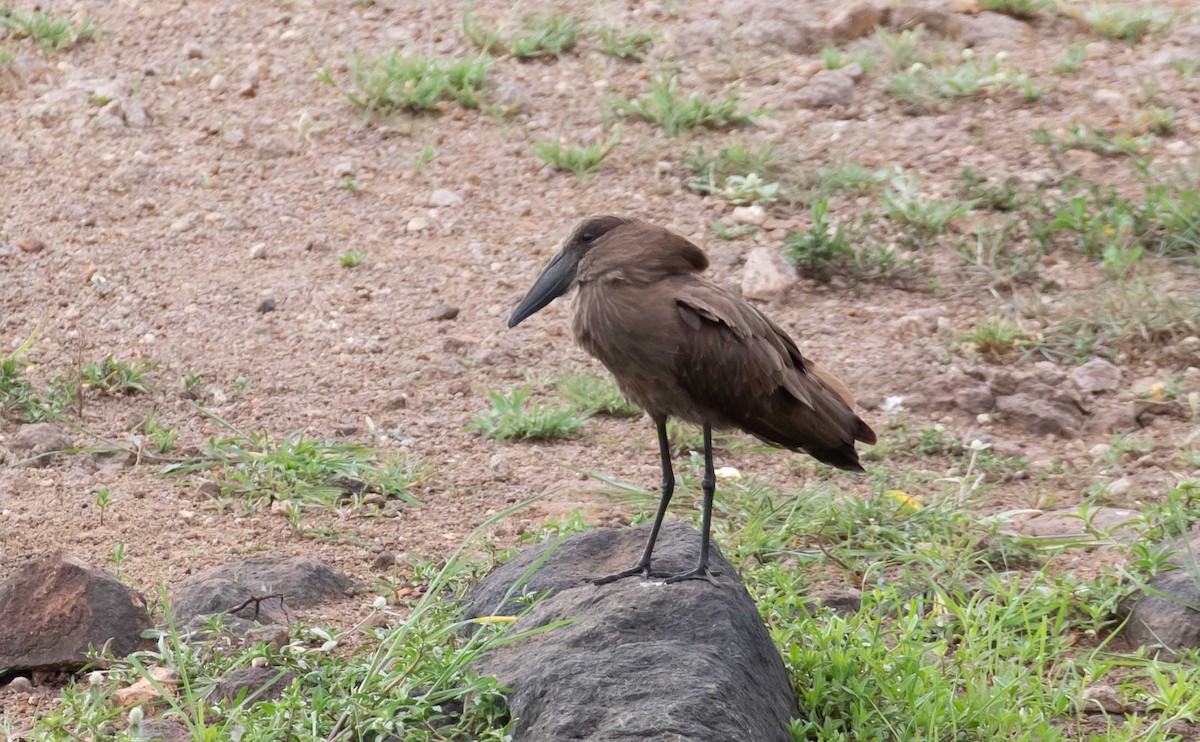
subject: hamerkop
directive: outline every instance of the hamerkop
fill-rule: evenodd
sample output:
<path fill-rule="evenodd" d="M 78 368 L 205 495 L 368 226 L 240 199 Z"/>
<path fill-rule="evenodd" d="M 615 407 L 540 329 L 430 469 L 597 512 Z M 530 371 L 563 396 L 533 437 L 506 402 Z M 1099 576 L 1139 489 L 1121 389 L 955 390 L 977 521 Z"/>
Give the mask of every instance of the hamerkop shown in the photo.
<path fill-rule="evenodd" d="M 701 248 L 671 231 L 640 220 L 599 215 L 580 222 L 507 320 L 513 328 L 574 286 L 579 289 L 574 300 L 573 333 L 579 345 L 609 368 L 624 395 L 643 409 L 656 424 L 662 467 L 661 499 L 641 560 L 629 569 L 593 580 L 597 585 L 633 575 L 651 576 L 651 555 L 675 485 L 666 425 L 670 416 L 702 425 L 704 446 L 702 541 L 698 563 L 693 570 L 667 577 L 667 582 L 710 578 L 708 555 L 715 477 L 712 448 L 712 428 L 739 428 L 772 445 L 807 454 L 838 468 L 862 472 L 854 442 L 875 443 L 875 432 L 854 413 L 854 402 L 845 385 L 804 357 L 788 334 L 753 305 L 699 275 L 710 263 Z"/>

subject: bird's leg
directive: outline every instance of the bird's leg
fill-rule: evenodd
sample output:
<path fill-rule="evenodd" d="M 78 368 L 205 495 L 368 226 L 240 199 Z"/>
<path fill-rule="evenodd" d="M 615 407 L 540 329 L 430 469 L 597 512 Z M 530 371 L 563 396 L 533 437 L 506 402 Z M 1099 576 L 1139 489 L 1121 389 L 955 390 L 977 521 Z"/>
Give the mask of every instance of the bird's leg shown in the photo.
<path fill-rule="evenodd" d="M 611 575 L 590 579 L 594 584 L 601 585 L 627 577 L 638 575 L 645 577 L 651 577 L 650 565 L 652 553 L 669 503 L 673 494 L 675 483 L 671 459 L 670 448 L 665 419 L 657 423 L 657 432 L 659 444 L 662 470 L 661 496 L 653 525 L 641 558 L 635 566 Z"/>
<path fill-rule="evenodd" d="M 710 572 L 708 566 L 711 520 L 715 489 L 715 472 L 713 458 L 711 424 L 706 422 L 703 426 L 705 472 L 702 487 L 704 498 L 702 518 L 701 543 L 700 555 L 697 565 L 693 570 L 668 577 L 665 582 L 670 583 L 696 579 L 712 582 L 712 577 L 721 574 Z"/>

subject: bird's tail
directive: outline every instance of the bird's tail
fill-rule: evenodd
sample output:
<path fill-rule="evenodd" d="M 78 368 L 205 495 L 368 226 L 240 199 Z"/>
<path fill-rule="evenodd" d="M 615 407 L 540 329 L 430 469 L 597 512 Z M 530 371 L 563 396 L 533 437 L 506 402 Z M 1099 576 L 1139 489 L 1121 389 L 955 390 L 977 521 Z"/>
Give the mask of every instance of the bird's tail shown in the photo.
<path fill-rule="evenodd" d="M 865 471 L 859 461 L 858 454 L 852 443 L 836 448 L 806 449 L 809 454 L 821 462 L 844 470 L 861 472 Z"/>

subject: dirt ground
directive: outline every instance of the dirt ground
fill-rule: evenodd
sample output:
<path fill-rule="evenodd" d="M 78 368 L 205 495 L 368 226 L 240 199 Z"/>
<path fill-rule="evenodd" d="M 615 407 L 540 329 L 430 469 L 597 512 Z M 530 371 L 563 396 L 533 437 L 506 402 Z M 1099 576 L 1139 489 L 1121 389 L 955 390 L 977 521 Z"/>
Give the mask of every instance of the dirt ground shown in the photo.
<path fill-rule="evenodd" d="M 485 392 L 594 365 L 570 340 L 564 301 L 510 332 L 504 318 L 576 220 L 596 213 L 630 214 L 669 225 L 709 251 L 714 279 L 737 288 L 747 253 L 760 244 L 783 250 L 781 229 L 723 241 L 708 226 L 730 212 L 724 201 L 689 191 L 680 158 L 699 144 L 712 151 L 732 141 L 775 142 L 789 150 L 800 174 L 837 161 L 918 171 L 932 192 L 952 194 L 964 166 L 994 179 L 1057 177 L 1072 167 L 1119 189 L 1136 182 L 1128 159 L 1061 158 L 1034 142 L 1033 131 L 1100 117 L 1119 127 L 1134 113 L 1099 110 L 1095 90 L 1116 90 L 1133 109 L 1148 78 L 1176 112 L 1175 132 L 1158 138 L 1153 155 L 1161 167 L 1193 167 L 1200 126 L 1200 86 L 1169 66 L 1181 43 L 1166 32 L 1132 47 L 1113 40 L 1098 43 L 1077 75 L 1057 75 L 1052 68 L 1069 45 L 1100 40 L 1066 17 L 1035 18 L 1023 39 L 989 42 L 1025 72 L 1058 88 L 1034 103 L 1008 98 L 957 101 L 941 114 L 909 116 L 886 90 L 887 72 L 868 72 L 848 102 L 819 110 L 800 106 L 797 90 L 821 65 L 819 53 L 795 53 L 767 42 L 772 3 L 604 3 L 574 10 L 621 27 L 653 29 L 661 36 L 651 61 L 634 65 L 600 54 L 594 35 L 554 62 L 496 58 L 485 88 L 517 109 L 507 117 L 450 106 L 440 114 L 369 119 L 314 74 L 324 64 L 343 78 L 349 56 L 402 46 L 449 57 L 477 54 L 460 30 L 463 4 L 442 2 L 84 0 L 43 4 L 49 10 L 94 19 L 103 37 L 52 57 L 13 41 L 16 58 L 0 84 L 0 341 L 5 355 L 36 333 L 31 378 L 40 383 L 107 356 L 149 362 L 153 393 L 111 397 L 87 391 L 73 436 L 80 447 L 125 442 L 151 409 L 165 427 L 179 427 L 182 451 L 222 432 L 180 393 L 188 372 L 202 376 L 200 404 L 243 430 L 307 433 L 406 451 L 431 471 L 414 505 L 380 517 L 361 512 L 306 512 L 306 523 L 346 528 L 350 544 L 301 537 L 277 511 L 220 511 L 194 481 L 162 477 L 154 464 L 105 468 L 89 453 L 62 457 L 45 468 L 0 468 L 0 580 L 25 561 L 62 549 L 100 566 L 124 542 L 129 580 L 147 595 L 205 568 L 252 553 L 320 555 L 366 585 L 381 574 L 380 551 L 442 559 L 488 514 L 554 487 L 556 494 L 500 526 L 502 542 L 549 516 L 581 508 L 597 523 L 628 520 L 611 501 L 591 493 L 582 473 L 594 471 L 649 487 L 659 478 L 652 427 L 645 419 L 594 418 L 571 441 L 497 444 L 466 428 L 487 405 Z M 803 281 L 764 307 L 821 364 L 834 370 L 857 392 L 871 424 L 885 430 L 884 399 L 936 389 L 966 360 L 956 339 L 1010 301 L 967 278 L 952 250 L 931 259 L 935 289 L 905 290 L 879 283 Z M 1116 505 L 1151 500 L 1188 472 L 1175 456 L 1195 432 L 1190 421 L 1162 418 L 1142 432 L 1155 451 L 1114 468 L 1092 463 L 1087 452 L 1109 436 L 1043 437 L 967 414 L 916 408 L 907 413 L 910 427 L 940 424 L 963 441 L 982 436 L 1004 454 L 1029 459 L 1039 474 L 991 489 L 988 511 L 1079 501 L 1095 481 L 1130 475 L 1135 487 Z M 670 56 L 681 61 L 685 86 L 714 97 L 736 86 L 750 107 L 770 107 L 775 113 L 737 131 L 693 131 L 678 140 L 643 122 L 626 122 L 622 142 L 587 183 L 547 168 L 529 150 L 533 140 L 557 133 L 583 140 L 600 131 L 605 96 L 640 94 L 655 63 Z M 1135 380 L 1181 375 L 1185 392 L 1200 389 L 1196 358 L 1164 348 L 1118 358 L 1125 401 Z M 789 488 L 807 472 L 789 455 L 729 450 L 719 462 Z M 1061 248 L 1044 267 L 1063 285 L 1099 281 L 1095 261 Z M 1192 263 L 1157 265 L 1164 289 L 1194 298 L 1200 282 Z M 367 597 L 327 608 L 315 618 L 349 626 L 366 614 Z M 829 206 L 839 221 L 858 217 L 872 199 L 836 196 Z M 808 205 L 779 202 L 769 215 L 808 229 Z M 130 99 L 124 120 L 103 120 L 96 96 Z M 514 17 L 543 7 L 479 3 L 480 15 Z M 940 471 L 950 464 L 905 453 L 891 464 Z M 838 5 L 823 0 L 803 5 L 817 23 Z M 101 523 L 94 492 L 109 488 L 113 502 Z M 430 207 L 436 189 L 453 191 L 462 203 Z M 348 270 L 338 258 L 352 249 L 366 254 L 364 264 Z M 460 308 L 454 320 L 431 319 L 442 303 Z M 434 156 L 420 171 L 413 164 L 429 146 Z M 26 238 L 45 243 L 38 253 L 20 249 Z M 845 476 L 837 486 L 865 490 L 866 484 Z M 18 427 L 0 422 L 0 445 Z"/>

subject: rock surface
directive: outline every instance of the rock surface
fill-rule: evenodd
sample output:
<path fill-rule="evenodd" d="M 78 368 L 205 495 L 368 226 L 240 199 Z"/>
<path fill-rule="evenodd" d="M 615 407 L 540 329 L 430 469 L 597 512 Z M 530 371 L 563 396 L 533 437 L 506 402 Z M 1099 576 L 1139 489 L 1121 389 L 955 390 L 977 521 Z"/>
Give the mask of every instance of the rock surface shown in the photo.
<path fill-rule="evenodd" d="M 18 460 L 26 460 L 29 466 L 37 467 L 47 465 L 53 457 L 52 453 L 72 448 L 71 436 L 63 426 L 53 423 L 34 423 L 22 425 L 18 430 L 9 443 L 9 447 Z"/>
<path fill-rule="evenodd" d="M 855 81 L 852 76 L 840 70 L 820 70 L 814 74 L 800 92 L 800 104 L 808 108 L 827 108 L 836 105 L 845 105 L 852 101 Z"/>
<path fill-rule="evenodd" d="M 176 624 L 183 627 L 199 617 L 230 612 L 235 608 L 242 607 L 231 615 L 248 623 L 256 620 L 262 624 L 288 622 L 288 610 L 313 606 L 345 595 L 351 584 L 346 576 L 318 560 L 310 557 L 278 558 L 265 557 L 248 559 L 215 567 L 183 581 L 172 593 L 170 604 Z"/>
<path fill-rule="evenodd" d="M 599 587 L 585 581 L 587 577 L 623 570 L 637 560 L 649 527 L 590 531 L 567 538 L 517 592 L 527 594 L 551 593 L 513 626 L 514 631 L 525 631 L 571 617 L 574 622 L 494 650 L 482 658 L 478 670 L 497 675 L 513 691 L 510 698 L 515 740 L 617 740 L 684 739 L 694 742 L 744 740 L 788 742 L 787 722 L 797 711 L 786 672 L 753 603 L 731 567 L 713 544 L 712 568 L 722 573 L 711 584 L 695 581 L 667 585 L 660 581 L 630 578 Z M 464 608 L 468 618 L 519 612 L 519 605 L 502 603 L 510 588 L 550 546 L 540 545 L 526 550 L 485 578 L 466 596 Z M 677 572 L 692 567 L 699 547 L 699 534 L 690 525 L 674 522 L 665 525 L 655 552 L 654 571 Z"/>
<path fill-rule="evenodd" d="M 1130 614 L 1122 633 L 1132 646 L 1157 648 L 1164 657 L 1173 657 L 1175 652 L 1200 646 L 1200 606 L 1200 537 L 1199 530 L 1173 541 L 1174 554 L 1168 559 L 1178 569 L 1159 573 L 1148 583 L 1147 588 L 1132 604 Z"/>
<path fill-rule="evenodd" d="M 775 251 L 768 248 L 759 247 L 752 250 L 747 258 L 743 271 L 742 282 L 742 293 L 745 298 L 759 300 L 770 300 L 786 292 L 797 280 L 795 270 Z"/>
<path fill-rule="evenodd" d="M 255 667 L 251 666 L 237 669 L 229 672 L 218 681 L 209 701 L 219 700 L 229 703 L 235 703 L 244 692 L 249 704 L 277 699 L 296 677 L 293 673 L 274 667 Z"/>
<path fill-rule="evenodd" d="M 152 627 L 145 600 L 114 577 L 74 557 L 60 553 L 19 566 L 0 587 L 0 661 L 0 675 L 19 670 L 74 671 L 86 664 L 88 647 L 100 648 L 106 644 L 114 655 L 123 656 L 142 647 L 141 632 Z"/>
<path fill-rule="evenodd" d="M 1121 375 L 1120 369 L 1104 359 L 1095 358 L 1071 370 L 1070 377 L 1083 392 L 1095 392 L 1110 391 L 1118 389 L 1120 385 Z"/>

